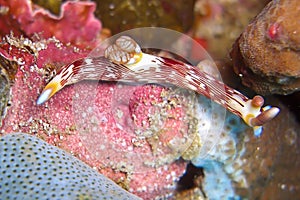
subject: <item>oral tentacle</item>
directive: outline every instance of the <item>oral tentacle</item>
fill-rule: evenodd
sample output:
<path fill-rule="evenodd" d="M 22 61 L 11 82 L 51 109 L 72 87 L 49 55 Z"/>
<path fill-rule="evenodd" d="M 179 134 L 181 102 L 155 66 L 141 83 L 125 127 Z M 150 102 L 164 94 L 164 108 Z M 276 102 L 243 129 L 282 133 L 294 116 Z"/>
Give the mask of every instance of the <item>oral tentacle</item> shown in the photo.
<path fill-rule="evenodd" d="M 39 105 L 47 101 L 53 95 L 65 86 L 84 80 L 135 82 L 151 83 L 166 84 L 170 84 L 187 89 L 192 90 L 211 99 L 242 118 L 247 124 L 259 131 L 261 125 L 269 121 L 278 114 L 279 109 L 274 107 L 269 109 L 262 109 L 265 100 L 260 96 L 256 96 L 252 99 L 250 99 L 238 91 L 226 85 L 198 68 L 174 59 L 160 57 L 148 54 L 142 52 L 140 47 L 134 40 L 127 36 L 120 36 L 115 43 L 111 45 L 105 50 L 104 57 L 97 57 L 80 59 L 63 67 L 54 78 L 52 81 L 50 81 L 43 91 L 37 102 Z M 56 88 L 56 89 L 49 92 L 49 88 Z"/>
<path fill-rule="evenodd" d="M 269 109 L 262 112 L 257 116 L 254 118 L 250 119 L 249 124 L 250 122 L 251 126 L 261 126 L 269 121 L 275 117 L 279 112 L 280 111 L 279 108 L 275 107 L 273 107 Z"/>

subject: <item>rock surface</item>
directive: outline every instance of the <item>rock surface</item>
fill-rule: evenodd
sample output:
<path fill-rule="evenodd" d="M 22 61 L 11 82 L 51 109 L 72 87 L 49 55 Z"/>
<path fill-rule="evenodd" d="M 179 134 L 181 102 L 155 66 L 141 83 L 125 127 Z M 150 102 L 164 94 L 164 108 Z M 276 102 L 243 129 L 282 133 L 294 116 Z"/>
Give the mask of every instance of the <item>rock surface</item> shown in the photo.
<path fill-rule="evenodd" d="M 300 28 L 299 23 L 300 17 L 299 13 L 300 9 L 300 2 L 291 0 L 281 0 L 277 1 L 271 1 L 255 19 L 249 24 L 236 42 L 231 53 L 234 64 L 235 71 L 242 79 L 243 84 L 249 87 L 259 94 L 288 94 L 300 90 L 300 56 L 299 52 L 300 46 L 300 35 L 299 37 Z"/>

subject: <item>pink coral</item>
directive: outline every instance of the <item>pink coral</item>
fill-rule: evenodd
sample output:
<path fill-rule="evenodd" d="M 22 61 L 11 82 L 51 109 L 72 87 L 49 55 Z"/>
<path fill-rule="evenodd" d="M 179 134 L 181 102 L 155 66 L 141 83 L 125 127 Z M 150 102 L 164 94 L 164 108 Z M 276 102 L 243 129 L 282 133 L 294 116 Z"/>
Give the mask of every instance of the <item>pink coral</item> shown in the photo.
<path fill-rule="evenodd" d="M 95 40 L 101 29 L 101 25 L 100 21 L 96 19 L 93 13 L 95 10 L 96 5 L 92 2 L 82 2 L 78 1 L 74 2 L 69 1 L 64 3 L 62 6 L 60 16 L 55 16 L 48 11 L 33 4 L 29 0 L 23 1 L 5 1 L 1 0 L 0 3 L 3 8 L 7 8 L 8 11 L 0 16 L 0 27 L 2 34 L 6 34 L 12 31 L 16 34 L 26 34 L 27 36 L 31 36 L 37 34 L 43 38 L 48 38 L 54 36 L 62 42 L 65 43 L 71 43 L 82 47 L 96 40 Z"/>
<path fill-rule="evenodd" d="M 102 173 L 119 183 L 130 191 L 146 199 L 167 195 L 175 190 L 174 182 L 185 172 L 186 163 L 182 161 L 173 162 L 180 156 L 176 154 L 170 158 L 164 154 L 152 153 L 156 141 L 137 140 L 132 127 L 128 126 L 117 116 L 116 103 L 123 101 L 125 96 L 139 88 L 138 95 L 145 95 L 145 100 L 150 102 L 151 98 L 148 94 L 155 93 L 159 94 L 164 90 L 160 87 L 137 86 L 125 86 L 120 90 L 121 84 L 107 83 L 84 82 L 77 85 L 68 87 L 57 95 L 43 106 L 36 106 L 36 100 L 46 82 L 50 77 L 50 69 L 57 69 L 61 66 L 74 60 L 88 55 L 89 51 L 85 46 L 94 47 L 97 41 L 96 37 L 101 27 L 99 21 L 94 18 L 92 13 L 95 7 L 94 3 L 88 2 L 67 2 L 63 5 L 60 17 L 55 16 L 40 8 L 36 8 L 27 1 L 5 1 L 0 4 L 9 8 L 8 14 L 1 15 L 0 22 L 2 34 L 13 33 L 5 36 L 1 43 L 0 53 L 8 59 L 17 61 L 20 66 L 13 81 L 11 105 L 1 127 L 1 133 L 6 134 L 18 131 L 35 135 L 56 146 L 68 151 Z M 149 109 L 133 95 L 130 101 L 142 110 Z M 123 118 L 130 120 L 133 114 L 127 107 L 123 113 Z M 95 102 L 84 99 L 87 94 L 93 94 L 97 97 Z M 186 112 L 175 106 L 170 112 Z M 32 36 L 37 32 L 40 36 L 33 40 L 26 36 Z M 99 117 L 95 125 L 89 115 Z M 170 119 L 177 124 L 182 125 L 180 120 Z M 92 105 L 91 113 L 88 107 L 79 107 Z M 160 138 L 166 141 L 171 138 Z M 157 164 L 156 158 L 161 158 Z M 147 160 L 141 159 L 146 155 Z M 100 150 L 104 147 L 105 151 Z"/>
<path fill-rule="evenodd" d="M 143 166 L 143 156 L 147 156 L 151 162 L 151 146 L 145 142 L 143 147 L 138 147 L 137 143 L 133 144 L 134 134 L 124 127 L 125 131 L 119 126 L 115 119 L 115 113 L 113 113 L 113 108 L 116 95 L 117 85 L 108 83 L 95 86 L 95 83 L 87 82 L 68 87 L 57 95 L 43 106 L 37 106 L 35 102 L 38 95 L 44 84 L 43 77 L 38 68 L 32 68 L 33 63 L 28 62 L 20 69 L 16 75 L 15 82 L 12 88 L 12 105 L 8 112 L 1 129 L 2 133 L 7 133 L 21 131 L 37 135 L 45 140 L 49 143 L 60 147 L 70 152 L 89 164 L 114 180 L 121 183 L 132 192 L 144 198 L 152 198 L 170 192 L 175 189 L 173 184 L 175 180 L 183 174 L 185 170 L 186 163 L 182 162 L 178 162 L 160 165 L 159 167 Z M 88 114 L 89 108 L 81 107 L 88 112 L 79 109 L 73 110 L 77 105 L 73 98 L 80 97 L 79 103 L 83 101 L 83 105 L 89 105 L 88 99 L 82 99 L 89 93 L 93 93 L 96 87 L 97 97 L 98 95 L 95 110 Z M 93 115 L 102 116 L 95 131 L 92 124 L 85 120 L 93 119 Z M 54 51 L 55 46 L 50 46 L 39 55 L 48 55 L 44 52 L 50 52 Z M 57 54 L 67 54 L 67 50 L 61 50 L 56 49 Z M 123 92 L 127 94 L 132 88 L 123 87 Z M 22 55 L 28 60 L 33 56 L 28 53 Z M 68 52 L 70 56 L 82 56 L 83 54 L 76 54 Z M 90 130 L 95 132 L 85 134 L 84 130 Z M 91 118 L 84 118 L 84 116 L 91 114 Z M 130 158 L 121 158 L 125 154 Z M 69 58 L 61 60 L 62 63 L 69 59 Z M 130 161 L 132 166 L 127 167 Z M 103 147 L 105 151 L 98 150 Z M 124 112 L 124 116 L 130 116 Z M 84 122 L 84 127 L 80 122 Z M 161 89 L 157 88 L 158 93 Z M 98 151 L 100 155 L 96 156 Z"/>

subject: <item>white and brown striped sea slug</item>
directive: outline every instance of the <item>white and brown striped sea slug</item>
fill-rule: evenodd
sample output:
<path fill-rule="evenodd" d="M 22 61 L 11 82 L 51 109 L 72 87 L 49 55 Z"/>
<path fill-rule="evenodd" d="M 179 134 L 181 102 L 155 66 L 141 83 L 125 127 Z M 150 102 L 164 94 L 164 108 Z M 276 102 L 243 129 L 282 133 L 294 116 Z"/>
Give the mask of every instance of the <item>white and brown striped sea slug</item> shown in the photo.
<path fill-rule="evenodd" d="M 216 102 L 235 114 L 239 116 L 250 126 L 255 128 L 255 130 L 259 130 L 262 125 L 276 116 L 279 112 L 279 108 L 267 106 L 263 108 L 264 100 L 261 96 L 256 96 L 252 99 L 250 99 L 238 91 L 229 87 L 222 82 L 216 79 L 210 75 L 202 71 L 198 68 L 174 59 L 160 57 L 148 54 L 142 52 L 138 44 L 131 38 L 127 36 L 121 36 L 111 45 L 105 50 L 105 56 L 89 58 L 83 58 L 75 61 L 62 67 L 56 75 L 46 86 L 37 100 L 37 104 L 42 104 L 65 86 L 84 80 L 120 81 L 125 82 L 163 83 L 172 84 L 184 88 L 192 90 L 209 98 Z M 257 135 L 261 134 L 258 131 Z"/>

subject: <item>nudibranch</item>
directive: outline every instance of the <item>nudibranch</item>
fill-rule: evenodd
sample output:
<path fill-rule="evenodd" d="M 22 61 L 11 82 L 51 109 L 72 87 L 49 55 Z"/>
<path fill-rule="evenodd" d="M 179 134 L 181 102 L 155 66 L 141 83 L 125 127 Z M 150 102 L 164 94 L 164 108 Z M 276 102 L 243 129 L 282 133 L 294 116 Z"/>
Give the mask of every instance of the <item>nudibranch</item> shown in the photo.
<path fill-rule="evenodd" d="M 71 84 L 84 80 L 135 82 L 166 84 L 171 84 L 176 86 L 194 91 L 211 99 L 215 102 L 221 105 L 244 120 L 246 124 L 254 128 L 255 135 L 259 136 L 261 132 L 261 126 L 275 117 L 279 112 L 279 108 L 268 106 L 262 107 L 264 103 L 264 99 L 260 96 L 256 96 L 252 99 L 250 99 L 238 91 L 226 85 L 212 76 L 202 71 L 197 67 L 190 65 L 174 59 L 156 56 L 151 54 L 143 53 L 140 47 L 133 39 L 128 36 L 121 36 L 112 44 L 106 48 L 104 56 L 83 58 L 66 65 L 61 68 L 53 79 L 46 85 L 37 101 L 38 105 L 43 103 L 64 87 Z"/>

